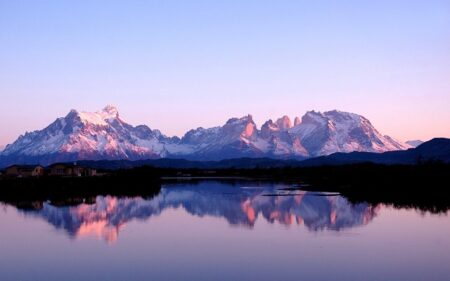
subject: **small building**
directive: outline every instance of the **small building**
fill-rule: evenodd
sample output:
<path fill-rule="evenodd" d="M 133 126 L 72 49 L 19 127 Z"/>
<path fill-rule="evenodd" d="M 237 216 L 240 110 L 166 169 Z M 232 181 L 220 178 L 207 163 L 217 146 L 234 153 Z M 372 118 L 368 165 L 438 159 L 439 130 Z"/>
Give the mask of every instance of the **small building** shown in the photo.
<path fill-rule="evenodd" d="M 76 164 L 57 163 L 55 164 L 54 164 L 49 167 L 50 171 L 49 175 L 52 176 L 63 176 L 74 177 L 91 176 L 95 176 L 96 174 L 96 170 L 94 169 L 83 167 Z"/>
<path fill-rule="evenodd" d="M 44 176 L 45 172 L 44 167 L 43 167 L 39 165 L 14 165 L 7 167 L 5 170 L 5 176 L 22 177 L 35 177 Z"/>

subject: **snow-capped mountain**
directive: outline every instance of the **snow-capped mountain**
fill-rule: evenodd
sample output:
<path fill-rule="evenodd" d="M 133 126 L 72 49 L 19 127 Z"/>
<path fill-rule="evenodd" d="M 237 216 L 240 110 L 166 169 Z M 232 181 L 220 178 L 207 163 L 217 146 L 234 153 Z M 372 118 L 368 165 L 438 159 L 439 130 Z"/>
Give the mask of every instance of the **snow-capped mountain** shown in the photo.
<path fill-rule="evenodd" d="M 191 130 L 185 134 L 181 140 L 180 145 L 188 147 L 195 153 L 189 157 L 196 159 L 206 159 L 210 160 L 215 159 L 246 157 L 263 157 L 266 149 L 260 141 L 259 134 L 251 115 L 240 118 L 233 118 L 228 120 L 224 126 L 206 129 L 202 128 Z"/>
<path fill-rule="evenodd" d="M 21 136 L 12 144 L 6 146 L 0 154 L 0 162 L 2 166 L 20 163 L 40 163 L 44 165 L 60 161 L 97 160 L 103 159 L 112 160 L 122 159 L 133 160 L 171 157 L 200 160 L 216 160 L 245 157 L 304 158 L 330 154 L 336 152 L 366 151 L 371 152 L 381 152 L 407 149 L 411 146 L 379 133 L 365 117 L 356 114 L 337 111 L 330 111 L 322 113 L 313 111 L 307 112 L 301 119 L 296 117 L 293 123 L 287 116 L 265 122 L 259 131 L 251 115 L 240 118 L 231 118 L 222 126 L 204 129 L 200 128 L 188 131 L 182 138 L 165 136 L 158 130 L 153 130 L 145 125 L 133 126 L 123 121 L 119 116 L 118 110 L 112 106 L 108 106 L 97 112 L 80 112 L 72 109 L 66 117 L 59 118 L 43 130 L 31 132 Z"/>
<path fill-rule="evenodd" d="M 166 137 L 157 130 L 152 130 L 144 125 L 134 127 L 122 121 L 116 108 L 112 106 L 107 106 L 101 111 L 92 113 L 73 110 L 65 117 L 59 118 L 43 130 L 31 132 L 21 136 L 12 144 L 7 146 L 1 155 L 5 157 L 18 159 L 17 163 L 35 161 L 45 164 L 57 161 L 73 161 L 83 159 L 95 160 L 100 159 L 139 159 L 158 158 L 167 156 L 166 143 L 172 143 L 173 139 Z"/>
<path fill-rule="evenodd" d="M 411 146 L 379 133 L 373 126 L 368 119 L 360 115 L 335 110 L 322 113 L 313 111 L 307 112 L 302 118 L 300 123 L 289 131 L 290 135 L 298 138 L 308 152 L 309 156 L 315 156 L 328 155 L 337 152 L 350 152 L 354 151 L 381 152 L 396 150 L 402 150 L 411 148 Z"/>

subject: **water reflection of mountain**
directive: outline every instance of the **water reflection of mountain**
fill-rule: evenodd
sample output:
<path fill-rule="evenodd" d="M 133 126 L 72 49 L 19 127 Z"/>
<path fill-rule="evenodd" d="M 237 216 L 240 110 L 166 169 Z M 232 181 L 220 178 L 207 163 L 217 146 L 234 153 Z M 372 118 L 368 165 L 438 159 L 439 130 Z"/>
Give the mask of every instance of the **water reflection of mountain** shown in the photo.
<path fill-rule="evenodd" d="M 139 197 L 131 198 L 120 198 L 108 196 L 98 196 L 92 204 L 81 204 L 76 206 L 58 207 L 45 202 L 40 209 L 30 211 L 22 211 L 27 215 L 41 217 L 59 229 L 63 229 L 72 237 L 82 236 L 88 234 L 95 234 L 109 241 L 113 241 L 117 238 L 120 227 L 132 219 L 145 220 L 153 216 L 158 216 L 167 208 L 182 208 L 189 214 L 200 217 L 209 216 L 225 218 L 231 225 L 242 226 L 252 228 L 259 217 L 270 223 L 279 223 L 284 225 L 303 224 L 311 231 L 317 231 L 326 229 L 339 231 L 344 228 L 364 225 L 371 221 L 377 213 L 378 208 L 367 204 L 352 205 L 342 196 L 318 196 L 314 193 L 291 191 L 297 195 L 281 196 L 264 196 L 270 194 L 288 192 L 278 190 L 285 186 L 243 187 L 220 182 L 202 182 L 195 184 L 177 184 L 163 186 L 159 195 L 147 200 Z"/>

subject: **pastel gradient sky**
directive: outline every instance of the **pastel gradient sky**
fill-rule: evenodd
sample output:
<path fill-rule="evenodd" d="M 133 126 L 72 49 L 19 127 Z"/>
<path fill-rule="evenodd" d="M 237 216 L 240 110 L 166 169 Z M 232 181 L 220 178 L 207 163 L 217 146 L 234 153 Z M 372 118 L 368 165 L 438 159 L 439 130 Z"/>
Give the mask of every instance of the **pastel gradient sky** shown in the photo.
<path fill-rule="evenodd" d="M 12 142 L 22 133 L 42 128 L 72 109 L 95 111 L 110 103 L 118 106 L 123 119 L 134 125 L 143 124 L 160 129 L 167 135 L 182 135 L 186 130 L 199 126 L 208 127 L 222 124 L 230 117 L 251 113 L 257 123 L 286 114 L 292 118 L 313 109 L 322 111 L 336 109 L 358 113 L 368 117 L 381 132 L 403 140 L 414 139 L 426 140 L 436 136 L 450 137 L 450 1 L 397 0 L 379 1 L 266 1 L 262 0 L 190 1 L 128 1 L 0 0 L 0 145 Z"/>

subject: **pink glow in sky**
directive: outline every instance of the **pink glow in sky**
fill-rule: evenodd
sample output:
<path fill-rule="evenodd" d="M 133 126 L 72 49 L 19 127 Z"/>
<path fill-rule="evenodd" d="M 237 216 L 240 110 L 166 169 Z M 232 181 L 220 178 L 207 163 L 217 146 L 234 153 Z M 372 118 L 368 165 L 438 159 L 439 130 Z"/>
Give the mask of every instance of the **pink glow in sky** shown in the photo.
<path fill-rule="evenodd" d="M 44 128 L 58 117 L 65 116 L 72 108 L 94 112 L 109 104 L 117 105 L 124 120 L 134 125 L 145 124 L 168 135 L 183 135 L 188 129 L 221 125 L 230 117 L 240 117 L 251 113 L 259 126 L 269 118 L 275 119 L 287 114 L 292 119 L 312 109 L 322 111 L 335 109 L 357 113 L 366 117 L 383 133 L 402 140 L 417 139 L 426 140 L 436 137 L 450 137 L 450 1 L 408 1 L 376 1 L 372 3 L 353 1 L 337 4 L 332 1 L 284 1 L 277 3 L 270 1 L 186 1 L 130 3 L 93 1 L 74 3 L 62 1 L 1 1 L 0 7 L 0 146 L 10 143 L 25 132 Z"/>

